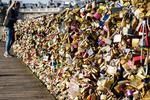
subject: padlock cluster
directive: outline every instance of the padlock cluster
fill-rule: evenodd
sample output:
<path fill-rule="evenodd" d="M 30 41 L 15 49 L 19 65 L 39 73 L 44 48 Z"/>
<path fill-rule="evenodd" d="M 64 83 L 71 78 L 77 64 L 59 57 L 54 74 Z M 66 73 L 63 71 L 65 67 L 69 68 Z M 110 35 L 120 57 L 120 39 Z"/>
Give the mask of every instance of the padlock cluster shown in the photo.
<path fill-rule="evenodd" d="M 16 40 L 13 46 L 13 50 L 16 54 L 33 72 L 45 85 L 50 92 L 59 100 L 118 100 L 122 99 L 126 100 L 130 99 L 134 99 L 136 100 L 150 98 L 149 94 L 150 92 L 149 87 L 150 83 L 149 68 L 148 70 L 150 60 L 149 56 L 150 34 L 149 22 L 150 10 L 150 3 L 145 0 L 119 0 L 115 2 L 103 2 L 100 1 L 91 3 L 79 8 L 79 7 L 74 6 L 74 9 L 66 9 L 60 13 L 56 13 L 35 18 L 22 22 L 23 21 L 18 22 L 15 26 L 15 36 Z"/>

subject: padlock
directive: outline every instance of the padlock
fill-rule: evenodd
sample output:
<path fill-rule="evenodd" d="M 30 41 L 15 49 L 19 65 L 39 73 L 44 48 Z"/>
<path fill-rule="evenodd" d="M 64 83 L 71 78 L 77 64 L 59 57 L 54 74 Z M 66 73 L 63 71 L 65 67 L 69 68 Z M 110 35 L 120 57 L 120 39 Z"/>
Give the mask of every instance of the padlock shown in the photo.
<path fill-rule="evenodd" d="M 143 64 L 139 61 L 141 60 L 141 56 L 135 56 L 137 57 L 133 57 L 133 64 L 136 65 Z M 144 63 L 145 58 L 144 54 L 143 56 L 142 59 L 143 57 L 142 62 Z"/>
<path fill-rule="evenodd" d="M 101 16 L 97 13 L 96 12 L 93 16 L 94 18 L 99 19 L 100 17 Z"/>
<path fill-rule="evenodd" d="M 83 56 L 84 58 L 88 58 L 88 53 L 86 52 Z"/>
<path fill-rule="evenodd" d="M 117 70 L 117 68 L 116 67 L 108 66 L 107 73 L 110 73 L 108 74 L 112 75 L 116 74 Z"/>
<path fill-rule="evenodd" d="M 146 46 L 150 46 L 150 31 L 147 31 L 147 29 L 145 25 L 146 35 L 145 39 L 146 43 Z"/>
<path fill-rule="evenodd" d="M 76 30 L 76 25 L 71 25 L 71 30 Z"/>
<path fill-rule="evenodd" d="M 115 42 L 121 42 L 121 36 L 122 35 L 118 34 L 114 36 L 113 42 L 117 43 Z"/>
<path fill-rule="evenodd" d="M 105 44 L 111 45 L 112 42 L 113 41 L 107 38 L 105 40 Z"/>
<path fill-rule="evenodd" d="M 94 2 L 91 4 L 88 3 L 85 7 L 77 7 L 77 5 L 74 5 L 74 9 L 66 9 L 61 12 L 39 17 L 28 21 L 21 22 L 21 24 L 16 24 L 15 29 L 17 32 L 15 35 L 19 34 L 19 38 L 15 42 L 13 48 L 16 53 L 18 57 L 20 57 L 39 78 L 56 97 L 58 99 L 88 99 L 98 100 L 97 96 L 102 99 L 116 99 L 120 98 L 124 99 L 132 97 L 137 99 L 141 98 L 145 91 L 141 89 L 146 87 L 150 82 L 146 80 L 148 76 L 148 58 L 149 50 L 145 49 L 149 47 L 149 36 L 148 32 L 149 28 L 149 20 L 145 19 L 149 17 L 149 11 L 145 8 L 147 3 L 142 3 L 142 1 L 139 3 L 133 0 L 130 1 L 124 0 L 117 1 L 115 2 L 107 0 L 102 0 Z M 145 20 L 145 26 L 141 30 L 142 40 L 138 33 L 143 25 L 143 20 Z M 142 91 L 143 94 L 138 97 L 138 93 L 132 90 Z M 140 48 L 141 46 L 141 55 L 145 56 L 140 56 Z M 72 77 L 73 78 L 77 79 L 72 81 Z M 70 87 L 73 82 L 74 86 Z M 147 58 L 144 63 L 144 58 Z M 145 66 L 146 64 L 146 69 L 144 72 Z M 135 4 L 134 6 L 130 4 Z M 139 61 L 142 60 L 142 63 Z M 146 53 L 147 57 L 145 55 Z"/>
<path fill-rule="evenodd" d="M 132 38 L 132 47 L 137 47 L 139 43 L 139 39 L 137 38 Z"/>
<path fill-rule="evenodd" d="M 107 95 L 102 94 L 100 97 L 100 100 L 107 100 Z"/>

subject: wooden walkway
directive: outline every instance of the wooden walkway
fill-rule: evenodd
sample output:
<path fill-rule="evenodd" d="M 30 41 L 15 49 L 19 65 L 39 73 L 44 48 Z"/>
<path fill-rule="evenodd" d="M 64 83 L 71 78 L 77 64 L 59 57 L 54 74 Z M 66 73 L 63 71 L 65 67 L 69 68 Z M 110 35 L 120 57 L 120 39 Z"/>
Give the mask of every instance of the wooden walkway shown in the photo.
<path fill-rule="evenodd" d="M 10 58 L 6 58 L 3 56 L 5 49 L 5 42 L 2 42 L 1 40 L 0 45 L 0 100 L 55 100 L 55 99 L 49 92 L 35 75 L 30 71 L 28 67 L 26 67 L 24 63 L 15 57 Z"/>

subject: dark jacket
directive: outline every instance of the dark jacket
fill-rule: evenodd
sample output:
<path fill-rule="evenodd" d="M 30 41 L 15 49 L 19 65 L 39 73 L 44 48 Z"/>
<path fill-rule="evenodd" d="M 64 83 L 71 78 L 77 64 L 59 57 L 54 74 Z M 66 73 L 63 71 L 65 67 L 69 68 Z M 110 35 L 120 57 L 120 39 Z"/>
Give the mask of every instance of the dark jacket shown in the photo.
<path fill-rule="evenodd" d="M 11 8 L 8 13 L 7 16 L 5 23 L 4 21 L 4 26 L 11 28 L 13 28 L 14 24 L 17 20 L 15 13 L 15 10 Z"/>

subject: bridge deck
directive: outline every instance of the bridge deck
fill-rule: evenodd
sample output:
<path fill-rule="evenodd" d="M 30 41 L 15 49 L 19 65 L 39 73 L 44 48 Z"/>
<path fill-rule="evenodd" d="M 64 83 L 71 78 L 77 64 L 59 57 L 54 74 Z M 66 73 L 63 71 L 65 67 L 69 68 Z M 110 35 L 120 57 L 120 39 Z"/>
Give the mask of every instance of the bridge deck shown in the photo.
<path fill-rule="evenodd" d="M 4 57 L 3 54 L 5 50 L 5 42 L 2 42 L 1 40 L 0 45 L 0 100 L 55 100 L 55 99 L 48 91 L 36 76 L 32 74 L 32 72 L 26 67 L 24 63 L 18 60 L 17 57 L 7 58 Z"/>

